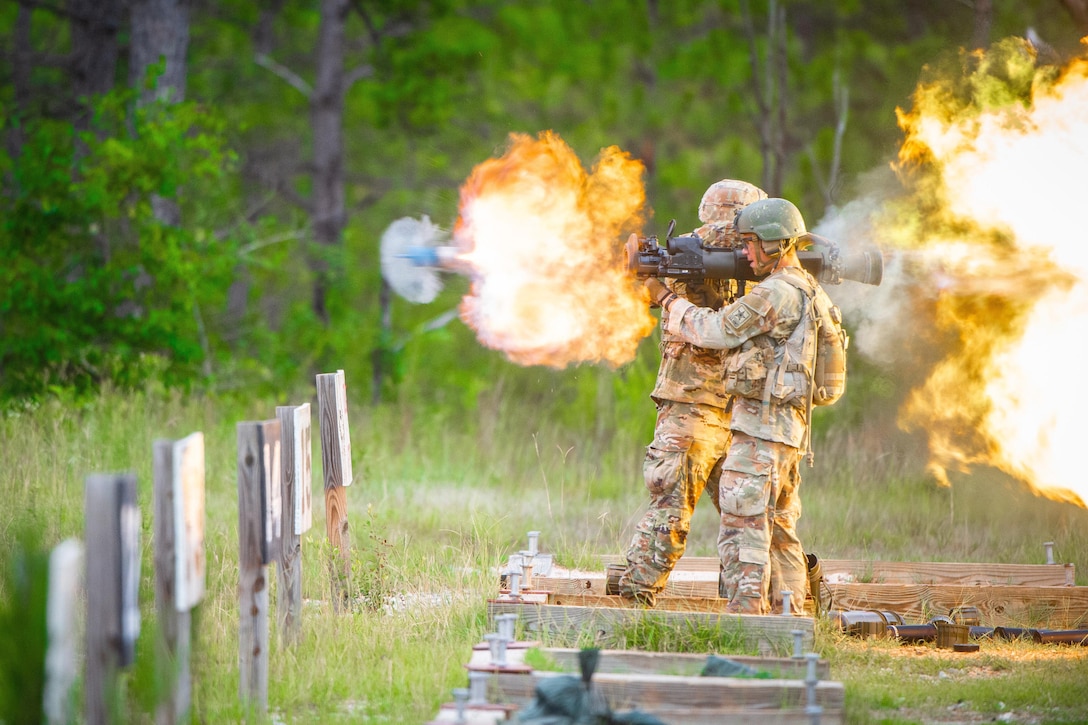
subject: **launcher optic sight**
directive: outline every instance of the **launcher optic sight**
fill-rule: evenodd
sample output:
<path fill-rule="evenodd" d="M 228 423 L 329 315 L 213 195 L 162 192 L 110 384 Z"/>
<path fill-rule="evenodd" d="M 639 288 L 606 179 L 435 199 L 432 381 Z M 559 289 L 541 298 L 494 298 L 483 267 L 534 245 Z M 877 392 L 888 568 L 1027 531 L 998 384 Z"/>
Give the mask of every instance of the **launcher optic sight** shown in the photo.
<path fill-rule="evenodd" d="M 632 235 L 626 243 L 628 269 L 640 278 L 656 277 L 689 280 L 714 279 L 734 279 L 742 282 L 758 280 L 741 249 L 706 247 L 698 236 L 692 235 L 674 237 L 675 219 L 669 225 L 664 246 L 660 245 L 656 236 L 642 238 Z M 808 232 L 803 238 L 803 242 L 811 243 L 812 247 L 797 253 L 802 266 L 822 284 L 840 284 L 844 279 L 872 285 L 880 285 L 883 273 L 883 255 L 875 246 L 845 253 L 837 242 Z"/>

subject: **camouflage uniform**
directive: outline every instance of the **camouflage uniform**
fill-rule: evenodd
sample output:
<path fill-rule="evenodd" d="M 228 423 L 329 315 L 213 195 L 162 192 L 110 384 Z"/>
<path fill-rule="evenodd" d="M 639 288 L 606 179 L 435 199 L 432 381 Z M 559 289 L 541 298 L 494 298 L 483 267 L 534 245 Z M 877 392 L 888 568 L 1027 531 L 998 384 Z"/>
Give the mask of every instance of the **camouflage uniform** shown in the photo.
<path fill-rule="evenodd" d="M 721 519 L 718 546 L 722 566 L 721 595 L 729 600 L 727 612 L 762 614 L 781 610 L 781 590 L 791 590 L 791 612 L 801 614 L 807 587 L 807 565 L 795 527 L 801 512 L 799 465 L 808 425 L 806 406 L 795 397 L 787 402 L 775 397 L 739 397 L 735 397 L 730 422 L 733 440 L 723 464 L 719 485 Z M 798 267 L 787 267 L 759 283 L 749 293 L 720 310 L 700 308 L 681 298 L 670 304 L 663 318 L 665 331 L 702 347 L 725 350 L 727 375 L 737 374 L 745 353 L 760 345 L 773 348 L 776 362 L 781 360 L 783 345 L 800 320 L 805 299 L 800 290 L 779 278 L 783 275 L 809 275 Z M 746 371 L 759 380 L 759 371 Z M 766 390 L 762 382 L 756 387 Z"/>
<path fill-rule="evenodd" d="M 672 570 L 684 552 L 695 505 L 705 489 L 710 500 L 719 511 L 716 466 L 723 459 L 729 443 L 728 416 L 728 397 L 724 390 L 723 351 L 699 348 L 663 331 L 661 344 L 662 358 L 655 387 L 651 395 L 657 407 L 657 421 L 653 441 L 647 449 L 643 468 L 645 484 L 651 496 L 649 507 L 639 523 L 627 552 L 627 568 L 618 585 L 621 595 L 639 599 L 652 605 L 656 594 L 663 589 Z M 728 287 L 720 283 L 688 284 L 673 281 L 673 289 L 702 306 L 718 310 L 726 298 Z"/>
<path fill-rule="evenodd" d="M 728 424 L 730 396 L 724 391 L 724 351 L 698 347 L 663 329 L 661 343 L 662 359 L 652 397 L 658 410 L 655 437 L 647 450 L 643 468 L 645 484 L 651 496 L 649 507 L 637 526 L 626 555 L 627 565 L 618 585 L 620 594 L 652 605 L 685 550 L 693 510 L 703 491 L 720 512 L 716 480 L 730 439 Z M 733 243 L 733 211 L 767 194 L 746 182 L 722 180 L 709 188 L 700 203 L 699 216 L 706 224 L 694 232 L 706 247 L 726 247 Z M 669 281 L 674 292 L 698 306 L 716 310 L 734 298 L 736 282 L 728 280 L 706 280 L 699 282 Z"/>

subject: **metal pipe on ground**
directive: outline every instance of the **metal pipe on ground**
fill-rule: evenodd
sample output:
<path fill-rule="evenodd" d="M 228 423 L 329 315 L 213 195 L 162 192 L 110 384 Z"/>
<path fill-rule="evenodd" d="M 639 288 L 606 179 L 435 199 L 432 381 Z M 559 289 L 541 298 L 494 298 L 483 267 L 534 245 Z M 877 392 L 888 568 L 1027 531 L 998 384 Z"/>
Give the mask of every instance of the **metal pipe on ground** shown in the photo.
<path fill-rule="evenodd" d="M 993 635 L 995 639 L 1013 640 L 1016 639 L 1030 639 L 1038 642 L 1038 631 L 1033 629 L 1027 628 L 1001 627 L 995 627 Z"/>
<path fill-rule="evenodd" d="M 888 630 L 889 636 L 904 643 L 912 643 L 931 642 L 936 640 L 937 634 L 937 627 L 933 624 L 921 624 L 919 625 L 889 625 Z"/>
<path fill-rule="evenodd" d="M 1088 646 L 1088 629 L 1079 629 L 1075 630 L 1033 630 L 1037 636 L 1034 641 L 1043 643 L 1066 644 Z"/>
<path fill-rule="evenodd" d="M 841 629 L 849 634 L 862 637 L 887 637 L 889 625 L 898 625 L 903 623 L 902 619 L 896 612 L 873 610 L 833 610 L 829 612 L 829 616 Z"/>
<path fill-rule="evenodd" d="M 934 622 L 929 624 L 905 625 L 889 625 L 888 630 L 889 636 L 904 643 L 914 643 L 931 642 L 937 640 L 937 626 Z M 976 626 L 968 627 L 968 639 L 987 639 L 993 637 L 995 628 Z"/>

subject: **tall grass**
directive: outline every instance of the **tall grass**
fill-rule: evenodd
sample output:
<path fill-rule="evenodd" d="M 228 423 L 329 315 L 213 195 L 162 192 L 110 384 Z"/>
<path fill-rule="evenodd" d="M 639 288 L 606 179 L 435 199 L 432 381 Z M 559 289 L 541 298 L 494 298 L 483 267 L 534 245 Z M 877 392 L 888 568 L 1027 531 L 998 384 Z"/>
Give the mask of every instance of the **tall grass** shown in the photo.
<path fill-rule="evenodd" d="M 314 435 L 315 527 L 303 537 L 304 606 L 301 643 L 282 647 L 273 627 L 269 702 L 276 719 L 291 722 L 426 722 L 466 678 L 463 667 L 471 647 L 485 633 L 484 600 L 495 593 L 498 569 L 510 553 L 525 547 L 528 530 L 540 530 L 542 547 L 564 565 L 599 567 L 598 555 L 621 553 L 646 502 L 641 476 L 642 452 L 652 433 L 652 403 L 611 389 L 615 375 L 588 373 L 550 407 L 518 390 L 518 380 L 498 381 L 461 412 L 410 401 L 373 407 L 354 400 L 350 405 L 354 482 L 348 491 L 357 607 L 338 616 L 329 607 L 318 435 Z M 83 534 L 83 479 L 89 472 L 134 471 L 144 514 L 142 602 L 145 626 L 125 693 L 130 722 L 150 722 L 156 696 L 151 525 L 151 447 L 156 438 L 177 438 L 199 429 L 206 436 L 207 596 L 194 612 L 194 707 L 202 722 L 239 721 L 245 717 L 238 698 L 236 422 L 272 418 L 277 405 L 306 403 L 305 396 L 279 400 L 215 399 L 157 391 L 124 395 L 107 391 L 86 405 L 56 400 L 0 414 L 0 498 L 0 600 L 9 604 L 15 593 L 8 583 L 21 530 L 32 527 L 45 547 Z M 804 470 L 802 538 L 820 557 L 1042 563 L 1044 541 L 1054 541 L 1057 558 L 1079 564 L 1078 583 L 1084 583 L 1088 563 L 1088 512 L 1038 498 L 992 472 L 961 477 L 951 489 L 938 487 L 923 475 L 924 458 L 917 441 L 879 425 L 859 432 L 823 425 L 814 468 Z M 898 708 L 891 682 L 872 684 L 865 674 L 866 660 L 906 673 L 891 654 L 867 650 L 824 630 L 820 648 L 852 678 L 858 722 L 873 708 Z M 688 550 L 694 555 L 714 555 L 717 524 L 710 505 L 699 505 Z M 996 693 L 972 688 L 972 699 L 994 708 Z M 1069 697 L 1061 695 L 1060 713 L 1070 712 Z"/>

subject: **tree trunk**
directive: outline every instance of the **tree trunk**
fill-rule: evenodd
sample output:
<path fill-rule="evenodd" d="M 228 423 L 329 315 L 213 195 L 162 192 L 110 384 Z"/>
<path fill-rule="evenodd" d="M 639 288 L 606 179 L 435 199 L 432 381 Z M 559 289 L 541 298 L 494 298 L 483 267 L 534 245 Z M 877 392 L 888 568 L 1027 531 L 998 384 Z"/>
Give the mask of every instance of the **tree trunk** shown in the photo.
<path fill-rule="evenodd" d="M 131 11 L 131 42 L 129 78 L 131 86 L 139 91 L 141 103 L 148 103 L 157 99 L 167 99 L 172 102 L 182 102 L 185 96 L 187 73 L 187 53 L 189 38 L 189 20 L 190 0 L 129 0 Z M 146 82 L 149 68 L 163 60 L 166 64 L 161 74 L 149 87 Z"/>
<path fill-rule="evenodd" d="M 342 157 L 343 153 L 342 127 L 344 86 L 344 29 L 349 6 L 348 0 L 322 0 L 320 11 L 321 18 L 318 42 L 316 48 L 316 78 L 311 100 L 311 121 L 313 136 L 313 189 L 311 222 L 315 241 L 320 249 L 311 257 L 315 277 L 312 303 L 315 314 L 324 323 L 328 323 L 327 295 L 330 278 L 328 259 L 321 251 L 322 247 L 330 249 L 340 244 L 345 218 Z"/>
<path fill-rule="evenodd" d="M 741 3 L 743 25 L 748 39 L 750 61 L 752 69 L 751 84 L 756 107 L 755 122 L 759 135 L 763 168 L 761 186 L 771 196 L 778 196 L 781 192 L 788 154 L 787 141 L 787 88 L 788 66 L 787 57 L 788 35 L 785 19 L 785 8 L 775 0 L 771 0 L 768 9 L 765 57 L 761 61 L 753 19 L 747 1 Z"/>
<path fill-rule="evenodd" d="M 173 104 L 184 102 L 187 79 L 187 55 L 189 40 L 189 15 L 191 0 L 128 0 L 130 9 L 131 41 L 129 68 L 129 83 L 138 92 L 138 103 L 145 105 L 160 101 Z M 176 200 L 153 194 L 151 201 L 154 217 L 163 224 L 178 227 L 181 223 L 181 212 Z M 206 376 L 212 375 L 210 348 L 199 304 L 194 300 L 193 312 L 203 355 L 203 371 Z M 143 270 L 150 280 L 155 271 Z M 153 74 L 158 74 L 156 78 L 149 78 Z M 161 70 L 156 68 L 162 62 Z"/>
<path fill-rule="evenodd" d="M 19 4 L 12 34 L 13 51 L 12 56 L 12 74 L 13 96 L 16 114 L 21 117 L 26 117 L 30 112 L 31 81 L 33 58 L 33 50 L 31 28 L 31 8 L 25 5 Z M 19 155 L 24 139 L 21 124 L 11 124 L 6 137 L 8 156 L 14 159 Z"/>
<path fill-rule="evenodd" d="M 144 105 L 160 99 L 176 104 L 184 100 L 187 75 L 187 53 L 189 38 L 189 0 L 129 0 L 131 11 L 131 44 L 129 77 L 131 86 L 139 92 L 139 102 Z M 165 224 L 180 225 L 180 212 L 175 201 L 156 196 L 151 199 L 156 218 Z M 161 74 L 153 82 L 148 79 L 151 68 L 161 62 L 165 62 Z"/>
<path fill-rule="evenodd" d="M 71 47 L 70 64 L 74 94 L 76 98 L 109 92 L 114 86 L 119 49 L 118 38 L 122 15 L 121 0 L 69 0 L 68 6 L 71 19 Z"/>
<path fill-rule="evenodd" d="M 973 48 L 978 49 L 988 47 L 990 40 L 993 12 L 992 0 L 974 0 L 974 22 L 971 42 Z"/>
<path fill-rule="evenodd" d="M 1088 0 L 1061 0 L 1062 4 L 1070 14 L 1077 26 L 1078 32 L 1082 35 L 1088 35 Z"/>
<path fill-rule="evenodd" d="M 773 148 L 774 167 L 769 186 L 765 189 L 771 196 L 780 196 L 784 185 L 785 170 L 787 161 L 788 121 L 787 113 L 789 105 L 788 88 L 788 33 L 786 23 L 786 10 L 784 6 L 772 1 L 769 11 L 768 53 L 769 53 L 767 73 L 775 77 L 771 97 L 776 117 L 774 125 Z"/>
<path fill-rule="evenodd" d="M 383 279 L 381 284 L 379 297 L 381 321 L 380 326 L 382 332 L 381 341 L 372 352 L 372 389 L 371 402 L 375 405 L 381 402 L 382 392 L 382 383 L 387 372 L 392 376 L 392 371 L 386 371 L 385 362 L 393 360 L 395 353 L 392 348 L 392 291 L 388 283 Z"/>

